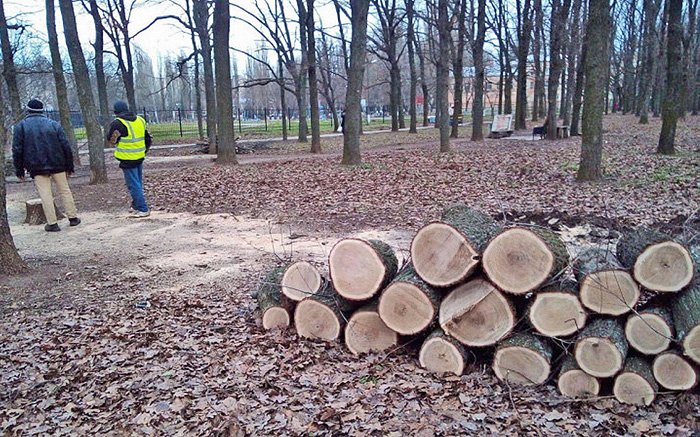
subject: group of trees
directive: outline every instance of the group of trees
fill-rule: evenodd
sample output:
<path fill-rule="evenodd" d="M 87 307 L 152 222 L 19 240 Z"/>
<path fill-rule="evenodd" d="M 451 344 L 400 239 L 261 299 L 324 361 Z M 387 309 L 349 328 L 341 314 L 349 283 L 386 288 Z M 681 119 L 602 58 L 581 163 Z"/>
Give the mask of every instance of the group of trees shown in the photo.
<path fill-rule="evenodd" d="M 440 131 L 440 152 L 450 151 L 450 138 L 459 136 L 458 122 L 471 107 L 471 140 L 482 141 L 485 89 L 495 84 L 488 78 L 498 76 L 498 112 L 515 113 L 515 129 L 526 129 L 527 120 L 546 119 L 548 138 L 555 139 L 557 124 L 570 124 L 573 135 L 583 134 L 579 180 L 594 180 L 601 176 L 602 114 L 610 110 L 638 114 L 640 123 L 648 123 L 649 112 L 664 119 L 657 151 L 673 154 L 676 122 L 686 112 L 700 109 L 700 42 L 698 0 L 567 0 L 335 0 L 321 4 L 311 0 L 253 0 L 230 3 L 226 0 L 162 0 L 164 14 L 155 16 L 146 26 L 135 26 L 132 17 L 142 5 L 138 0 L 58 0 L 66 40 L 58 41 L 54 0 L 46 0 L 49 62 L 34 62 L 42 56 L 27 56 L 29 26 L 20 16 L 5 17 L 5 4 L 0 0 L 0 37 L 2 56 L 2 140 L 8 127 L 20 117 L 22 104 L 32 90 L 18 85 L 33 74 L 46 78 L 50 72 L 62 123 L 71 136 L 69 93 L 76 95 L 87 133 L 93 184 L 106 181 L 103 127 L 95 114 L 109 114 L 110 88 L 119 87 L 132 109 L 160 92 L 164 106 L 167 88 L 175 81 L 187 78 L 202 131 L 219 163 L 236 163 L 233 106 L 242 91 L 265 88 L 280 104 L 284 138 L 288 137 L 288 107 L 295 107 L 299 123 L 298 141 L 305 142 L 311 129 L 311 152 L 320 154 L 320 100 L 338 127 L 338 109 L 346 109 L 343 164 L 359 164 L 363 106 L 368 107 L 368 98 L 363 99 L 363 90 L 387 90 L 392 131 L 404 128 L 407 109 L 412 133 L 418 125 L 418 100 L 422 101 L 422 123 L 427 126 L 432 108 Z M 151 61 L 135 44 L 135 39 L 166 23 L 179 26 L 191 42 L 191 52 L 162 67 L 166 74 L 155 80 Z M 248 58 L 245 78 L 239 78 L 237 62 L 231 62 L 230 29 L 234 26 L 250 26 L 258 35 L 258 48 L 248 51 L 232 49 Z M 87 58 L 76 21 L 76 13 L 92 16 L 94 36 Z M 139 95 L 139 83 L 150 80 L 154 92 Z M 366 68 L 374 70 L 374 81 L 367 83 Z M 67 47 L 69 64 L 59 48 L 60 41 Z"/>

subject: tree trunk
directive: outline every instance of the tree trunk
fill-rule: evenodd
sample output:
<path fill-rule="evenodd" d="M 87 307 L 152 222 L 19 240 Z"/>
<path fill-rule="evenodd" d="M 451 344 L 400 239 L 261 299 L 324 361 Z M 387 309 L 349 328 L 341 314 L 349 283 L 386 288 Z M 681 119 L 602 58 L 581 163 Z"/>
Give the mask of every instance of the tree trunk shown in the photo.
<path fill-rule="evenodd" d="M 324 282 L 322 277 L 317 268 L 308 262 L 304 261 L 297 261 L 286 267 L 279 281 L 281 288 L 281 293 L 291 300 L 297 302 L 303 300 L 306 296 L 317 294 L 320 290 Z"/>
<path fill-rule="evenodd" d="M 360 139 L 361 127 L 361 99 L 365 66 L 367 31 L 367 20 L 369 8 L 369 0 L 360 0 L 351 2 L 352 30 L 351 51 L 345 102 L 345 126 L 343 130 L 343 155 L 341 165 L 361 165 Z"/>
<path fill-rule="evenodd" d="M 619 402 L 642 406 L 647 406 L 652 403 L 658 390 L 658 386 L 653 376 L 650 364 L 645 360 L 639 357 L 634 356 L 627 358 L 625 365 L 621 373 L 617 375 L 614 382 L 613 391 L 616 398 Z"/>
<path fill-rule="evenodd" d="M 209 14 L 208 8 L 206 0 L 193 0 L 193 11 L 196 30 L 199 36 L 203 66 L 206 107 L 206 121 L 209 149 L 209 154 L 217 154 L 216 132 L 217 134 L 216 119 L 217 109 L 214 85 L 215 84 L 212 59 L 211 54 L 212 50 L 208 28 Z"/>
<path fill-rule="evenodd" d="M 582 0 L 573 0 L 572 17 L 570 21 L 572 29 L 572 34 L 569 40 L 567 52 L 567 69 L 568 73 L 565 85 L 565 98 L 562 105 L 561 117 L 563 125 L 567 126 L 571 126 L 572 120 L 572 107 L 575 90 L 575 81 L 578 69 L 577 62 L 580 63 L 579 47 L 581 46 L 581 39 L 580 35 L 581 31 L 581 14 Z"/>
<path fill-rule="evenodd" d="M 662 307 L 652 307 L 630 315 L 626 323 L 625 330 L 625 334 L 630 346 L 641 353 L 648 355 L 655 355 L 667 349 L 673 337 L 673 323 L 671 313 L 666 309 Z"/>
<path fill-rule="evenodd" d="M 683 82 L 682 47 L 683 25 L 681 19 L 683 4 L 683 0 L 669 0 L 669 14 L 667 48 L 667 75 L 662 117 L 662 126 L 657 149 L 657 153 L 667 155 L 675 154 L 674 146 L 677 122 L 683 110 L 682 106 L 684 99 L 683 92 L 684 86 Z"/>
<path fill-rule="evenodd" d="M 471 275 L 479 264 L 480 257 L 489 240 L 499 232 L 500 228 L 491 217 L 479 211 L 463 205 L 456 205 L 446 209 L 443 213 L 440 221 L 429 224 L 420 229 L 413 239 L 410 250 L 413 263 L 418 274 L 428 283 L 437 287 L 446 287 L 454 285 L 463 281 Z"/>
<path fill-rule="evenodd" d="M 280 92 L 280 97 L 282 117 L 282 131 L 283 141 L 288 141 L 288 119 L 287 112 L 288 112 L 286 100 L 286 94 L 284 73 L 283 62 L 282 57 L 278 55 L 278 72 Z"/>
<path fill-rule="evenodd" d="M 572 355 L 568 355 L 560 370 L 557 385 L 560 392 L 563 396 L 574 398 L 585 398 L 598 396 L 600 389 L 600 384 L 597 378 L 588 374 L 579 367 Z"/>
<path fill-rule="evenodd" d="M 345 328 L 345 343 L 351 353 L 358 355 L 363 353 L 376 352 L 382 352 L 394 348 L 398 343 L 398 334 L 389 328 L 382 320 L 376 310 L 376 305 L 370 305 L 359 309 L 352 314 Z"/>
<path fill-rule="evenodd" d="M 628 344 L 622 327 L 617 319 L 595 319 L 579 333 L 574 350 L 575 359 L 580 368 L 590 375 L 602 378 L 614 376 L 623 367 L 628 350 Z"/>
<path fill-rule="evenodd" d="M 100 13 L 96 0 L 90 0 L 90 13 L 92 17 L 95 31 L 95 42 L 92 44 L 95 51 L 95 74 L 99 106 L 102 125 L 104 133 L 108 132 L 111 121 L 108 98 L 106 76 L 104 70 L 104 30 Z M 105 137 L 105 147 L 107 147 L 107 140 Z"/>
<path fill-rule="evenodd" d="M 414 18 L 414 0 L 405 0 L 408 25 L 407 26 L 407 42 L 410 78 L 410 93 L 409 114 L 410 118 L 409 127 L 409 133 L 417 133 L 417 112 L 416 103 L 418 79 L 416 70 L 415 59 L 415 48 L 416 42 L 414 26 L 416 25 Z"/>
<path fill-rule="evenodd" d="M 542 95 L 544 94 L 544 86 L 543 69 L 541 60 L 542 48 L 542 41 L 540 37 L 544 28 L 543 19 L 543 13 L 541 0 L 534 0 L 534 9 L 533 13 L 535 17 L 534 36 L 533 44 L 534 56 L 535 78 L 532 118 L 533 123 L 534 122 L 540 119 L 540 113 L 542 109 L 540 104 Z"/>
<path fill-rule="evenodd" d="M 491 281 L 502 290 L 514 294 L 525 294 L 538 288 L 549 279 L 558 274 L 568 265 L 569 257 L 566 247 L 559 237 L 554 233 L 545 229 L 536 227 L 527 228 L 519 227 L 513 227 L 503 231 L 489 242 L 483 253 L 482 262 L 484 270 Z"/>
<path fill-rule="evenodd" d="M 285 269 L 281 266 L 270 271 L 266 276 L 260 285 L 257 296 L 258 303 L 262 313 L 262 325 L 264 329 L 285 328 L 289 326 L 291 321 L 291 312 L 294 307 L 294 303 L 282 294 L 280 285 Z"/>
<path fill-rule="evenodd" d="M 104 151 L 104 139 L 102 130 L 96 116 L 97 111 L 94 103 L 89 74 L 79 39 L 72 1 L 68 0 L 59 0 L 60 9 L 63 20 L 66 43 L 71 60 L 75 81 L 88 140 L 91 174 L 91 184 L 107 183 L 107 178 Z"/>
<path fill-rule="evenodd" d="M 548 100 L 547 107 L 547 131 L 546 138 L 549 140 L 557 140 L 557 134 L 556 129 L 557 121 L 557 111 L 556 102 L 559 82 L 562 71 L 563 62 L 561 56 L 563 45 L 563 39 L 565 38 L 566 24 L 570 6 L 572 0 L 553 0 L 552 4 L 550 48 L 550 66 L 548 79 L 547 96 Z"/>
<path fill-rule="evenodd" d="M 538 385 L 544 383 L 548 378 L 551 370 L 552 350 L 546 340 L 530 334 L 515 334 L 502 342 L 497 346 L 493 363 L 493 369 L 496 375 L 500 380 L 521 385 Z"/>
<path fill-rule="evenodd" d="M 466 42 L 466 14 L 467 0 L 460 0 L 458 4 L 459 12 L 456 17 L 458 24 L 457 41 L 455 55 L 453 61 L 454 91 L 452 124 L 450 137 L 458 139 L 459 135 L 460 120 L 463 119 L 463 84 L 464 80 L 463 75 L 464 53 Z"/>
<path fill-rule="evenodd" d="M 584 328 L 586 323 L 586 313 L 581 304 L 578 296 L 579 292 L 577 283 L 573 281 L 564 281 L 545 288 L 536 293 L 527 313 L 530 322 L 537 332 L 548 337 L 562 337 L 570 335 Z"/>
<path fill-rule="evenodd" d="M 650 102 L 656 67 L 658 36 L 656 33 L 656 23 L 661 3 L 659 0 L 643 0 L 644 17 L 644 51 L 643 70 L 641 74 L 641 88 L 640 93 L 642 101 L 640 111 L 640 124 L 649 124 L 648 115 L 650 107 Z"/>
<path fill-rule="evenodd" d="M 585 80 L 584 73 L 586 62 L 586 54 L 587 50 L 585 37 L 584 36 L 581 49 L 580 56 L 576 71 L 576 80 L 573 98 L 573 105 L 570 132 L 570 136 L 580 136 L 580 127 L 582 100 Z"/>
<path fill-rule="evenodd" d="M 371 298 L 384 288 L 387 283 L 393 279 L 398 267 L 398 261 L 392 248 L 384 242 L 377 240 L 361 240 L 348 238 L 340 241 L 332 249 L 329 255 L 328 264 L 330 277 L 338 294 L 351 301 L 363 301 Z"/>
<path fill-rule="evenodd" d="M 17 76 L 16 67 L 14 61 L 14 52 L 10 42 L 9 37 L 7 22 L 4 10 L 4 0 L 0 0 L 0 45 L 3 57 L 3 75 L 7 84 L 8 96 L 12 112 L 11 117 L 13 120 L 17 119 L 20 115 L 22 108 L 17 80 Z"/>
<path fill-rule="evenodd" d="M 585 85 L 584 102 L 582 124 L 582 137 L 581 154 L 577 179 L 581 181 L 594 181 L 601 179 L 603 171 L 601 167 L 602 153 L 602 116 L 605 103 L 606 85 L 607 79 L 606 68 L 609 49 L 609 37 L 611 22 L 609 7 L 609 0 L 590 0 L 589 9 L 589 15 L 586 32 Z"/>
<path fill-rule="evenodd" d="M 519 23 L 518 29 L 517 72 L 516 106 L 515 121 L 515 130 L 523 130 L 527 128 L 527 72 L 530 37 L 532 30 L 532 13 L 530 0 L 525 0 L 522 11 L 518 10 Z"/>
<path fill-rule="evenodd" d="M 320 112 L 318 98 L 318 82 L 316 60 L 314 11 L 313 13 L 314 4 L 314 0 L 306 0 L 306 8 L 304 8 L 304 3 L 300 0 L 298 0 L 300 19 L 305 21 L 305 29 L 307 33 L 307 45 L 309 92 L 311 115 L 311 124 L 312 136 L 311 153 L 321 153 L 320 120 Z"/>
<path fill-rule="evenodd" d="M 441 329 L 437 328 L 426 339 L 421 347 L 419 354 L 419 362 L 422 367 L 432 372 L 442 375 L 447 373 L 451 373 L 457 376 L 461 376 L 464 370 L 468 357 L 466 349 L 459 343 L 448 335 Z"/>
<path fill-rule="evenodd" d="M 579 254 L 574 263 L 574 272 L 580 284 L 580 299 L 584 306 L 597 313 L 617 316 L 629 312 L 638 302 L 640 295 L 639 287 L 628 272 L 623 268 L 613 254 L 607 250 L 591 248 Z"/>
<path fill-rule="evenodd" d="M 473 62 L 475 71 L 474 84 L 474 90 L 472 112 L 473 125 L 472 132 L 471 141 L 483 141 L 483 136 L 482 127 L 483 123 L 484 93 L 484 61 L 483 57 L 484 53 L 485 29 L 485 18 L 486 0 L 478 0 L 477 30 L 476 37 L 472 46 Z"/>
<path fill-rule="evenodd" d="M 676 351 L 669 350 L 661 353 L 654 358 L 652 366 L 652 370 L 655 380 L 664 388 L 670 390 L 689 390 L 696 386 L 698 381 L 698 376 L 696 371 L 692 364 Z"/>
<path fill-rule="evenodd" d="M 73 157 L 74 166 L 78 167 L 81 166 L 78 146 L 72 122 L 71 117 L 68 99 L 67 87 L 63 70 L 63 65 L 60 54 L 56 25 L 54 0 L 45 0 L 48 40 L 52 63 L 52 70 L 56 91 L 57 102 L 59 110 L 60 122 L 65 132 L 70 145 Z"/>
<path fill-rule="evenodd" d="M 422 48 L 421 43 L 416 34 L 416 52 L 419 59 L 420 73 L 420 80 L 421 90 L 423 94 L 423 125 L 424 127 L 429 125 L 429 103 L 428 86 L 426 76 L 425 57 Z"/>
<path fill-rule="evenodd" d="M 681 343 L 683 349 L 684 355 L 693 360 L 696 364 L 700 364 L 700 276 L 687 288 L 676 296 L 672 306 L 673 318 L 678 339 Z"/>
<path fill-rule="evenodd" d="M 229 4 L 227 0 L 215 0 L 214 7 L 214 21 L 213 25 L 214 43 L 214 54 L 216 81 L 217 125 L 217 164 L 237 164 L 236 149 L 236 142 L 234 136 L 231 77 L 230 68 L 229 38 L 230 26 Z"/>
<path fill-rule="evenodd" d="M 438 5 L 438 26 L 439 48 L 439 63 L 442 67 L 437 70 L 436 97 L 436 102 L 439 109 L 439 115 L 438 124 L 440 132 L 440 152 L 449 152 L 450 148 L 449 105 L 448 99 L 449 81 L 449 72 L 450 44 L 452 44 L 452 40 L 450 31 L 447 0 L 439 0 Z"/>

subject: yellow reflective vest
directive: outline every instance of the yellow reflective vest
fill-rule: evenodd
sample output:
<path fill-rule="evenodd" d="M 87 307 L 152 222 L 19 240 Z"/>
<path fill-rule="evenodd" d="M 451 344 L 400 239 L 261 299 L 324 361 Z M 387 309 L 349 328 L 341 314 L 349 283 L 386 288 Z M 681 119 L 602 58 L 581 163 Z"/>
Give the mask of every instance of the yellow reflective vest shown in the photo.
<path fill-rule="evenodd" d="M 146 124 L 145 120 L 138 115 L 136 120 L 130 121 L 117 117 L 117 118 L 127 129 L 129 135 L 120 137 L 114 155 L 118 160 L 135 160 L 144 159 L 146 152 L 146 144 L 145 140 Z"/>

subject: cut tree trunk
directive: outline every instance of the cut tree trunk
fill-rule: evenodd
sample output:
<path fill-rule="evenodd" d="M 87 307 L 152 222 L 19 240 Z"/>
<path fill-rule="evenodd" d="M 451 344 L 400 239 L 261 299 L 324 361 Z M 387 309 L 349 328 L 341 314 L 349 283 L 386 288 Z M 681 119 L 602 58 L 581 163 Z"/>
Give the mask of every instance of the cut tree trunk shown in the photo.
<path fill-rule="evenodd" d="M 541 334 L 551 337 L 558 337 L 571 335 L 585 327 L 587 316 L 578 298 L 578 284 L 573 281 L 564 281 L 554 285 L 546 287 L 536 294 L 528 311 L 528 317 L 533 327 Z"/>
<path fill-rule="evenodd" d="M 600 384 L 597 378 L 588 374 L 579 367 L 574 357 L 569 355 L 564 362 L 559 373 L 557 385 L 559 390 L 562 395 L 572 398 L 585 398 L 598 396 L 600 389 Z"/>
<path fill-rule="evenodd" d="M 525 294 L 539 287 L 549 279 L 560 272 L 568 265 L 569 257 L 566 247 L 556 234 L 546 229 L 535 227 L 528 228 L 514 227 L 503 231 L 490 242 L 484 251 L 482 263 L 485 271 L 491 281 L 502 290 L 514 294 Z"/>
<path fill-rule="evenodd" d="M 347 320 L 347 316 L 351 310 L 351 304 L 340 296 L 333 288 L 331 284 L 327 284 L 327 286 L 320 292 L 314 295 L 308 296 L 298 303 L 294 315 L 294 322 L 299 336 L 316 340 L 333 341 L 339 339 Z"/>
<path fill-rule="evenodd" d="M 574 351 L 575 358 L 580 368 L 590 375 L 598 377 L 612 377 L 623 367 L 628 350 L 628 344 L 622 327 L 617 319 L 597 319 L 591 323 L 579 333 Z"/>
<path fill-rule="evenodd" d="M 693 365 L 684 358 L 677 351 L 665 351 L 655 357 L 652 366 L 652 371 L 657 382 L 663 387 L 670 390 L 689 390 L 695 386 L 698 381 L 698 375 Z"/>
<path fill-rule="evenodd" d="M 355 355 L 372 352 L 381 352 L 395 347 L 398 343 L 398 334 L 389 328 L 381 319 L 376 309 L 376 305 L 369 305 L 355 311 L 350 318 L 345 328 L 345 343 L 349 350 Z"/>
<path fill-rule="evenodd" d="M 641 358 L 632 356 L 627 358 L 624 368 L 620 374 L 616 376 L 614 383 L 613 390 L 614 395 L 618 401 L 634 405 L 647 406 L 652 403 L 658 390 L 658 386 L 653 376 L 651 368 L 648 362 Z"/>
<path fill-rule="evenodd" d="M 579 254 L 574 263 L 574 272 L 580 284 L 580 299 L 584 306 L 597 313 L 617 316 L 629 312 L 638 302 L 640 295 L 639 286 L 628 272 L 624 270 L 613 254 L 609 251 L 598 249 L 590 249 Z"/>
<path fill-rule="evenodd" d="M 392 248 L 384 242 L 377 240 L 364 240 L 347 238 L 342 240 L 335 245 L 330 253 L 328 262 L 331 279 L 337 292 L 344 298 L 355 301 L 363 301 L 371 298 L 385 286 L 395 276 L 398 266 L 398 261 Z"/>
<path fill-rule="evenodd" d="M 302 300 L 306 297 L 317 293 L 323 284 L 323 279 L 317 268 L 308 262 L 304 261 L 297 261 L 287 267 L 281 280 L 281 292 L 290 299 L 297 302 Z"/>
<path fill-rule="evenodd" d="M 684 354 L 693 360 L 696 364 L 700 364 L 700 277 L 696 278 L 691 286 L 677 295 L 672 305 L 673 317 L 678 340 L 681 342 Z"/>
<path fill-rule="evenodd" d="M 408 264 L 399 273 L 389 286 L 385 288 L 379 299 L 378 310 L 379 315 L 387 326 L 401 335 L 411 335 L 416 334 L 428 328 L 437 317 L 440 303 L 440 295 L 435 289 L 423 281 L 417 274 L 412 264 Z"/>
<path fill-rule="evenodd" d="M 668 348 L 673 337 L 673 322 L 671 312 L 662 307 L 653 307 L 629 316 L 626 323 L 625 330 L 625 334 L 630 346 L 642 353 L 648 355 L 654 355 L 660 353 Z"/>
<path fill-rule="evenodd" d="M 635 279 L 645 288 L 659 292 L 677 292 L 689 285 L 693 277 L 693 262 L 688 248 L 681 244 L 674 241 L 668 236 L 656 230 L 645 228 L 638 228 L 633 232 L 623 235 L 617 246 L 617 256 L 623 267 L 631 270 Z"/>
<path fill-rule="evenodd" d="M 454 288 L 441 302 L 439 314 L 439 322 L 442 329 L 449 335 L 468 346 L 490 346 L 504 338 L 513 330 L 516 321 L 515 312 L 509 300 L 492 284 L 482 278 L 477 278 Z"/>
<path fill-rule="evenodd" d="M 464 370 L 467 360 L 467 351 L 459 342 L 447 335 L 442 329 L 438 328 L 427 337 L 420 350 L 419 355 L 419 361 L 421 366 L 430 371 L 441 375 L 447 373 L 452 373 L 457 376 L 461 376 Z"/>
<path fill-rule="evenodd" d="M 24 223 L 31 225 L 38 225 L 48 223 L 43 209 L 41 199 L 31 199 L 26 201 L 26 217 Z M 58 207 L 54 204 L 56 216 L 58 220 L 65 218 L 64 214 L 60 211 Z"/>
<path fill-rule="evenodd" d="M 258 291 L 257 298 L 262 314 L 262 324 L 264 329 L 281 328 L 289 327 L 291 320 L 290 314 L 295 304 L 280 292 L 280 282 L 285 269 L 283 266 L 272 270 L 267 274 L 260 286 Z"/>
<path fill-rule="evenodd" d="M 551 367 L 552 349 L 545 341 L 531 334 L 515 334 L 498 345 L 494 357 L 493 368 L 498 378 L 509 383 L 515 383 L 525 385 L 537 385 L 546 381 L 550 373 Z"/>
<path fill-rule="evenodd" d="M 479 211 L 463 205 L 456 205 L 446 209 L 443 213 L 440 221 L 428 224 L 418 231 L 411 244 L 411 257 L 417 273 L 429 284 L 439 287 L 446 287 L 454 285 L 463 281 L 473 273 L 480 261 L 480 256 L 489 240 L 499 231 L 499 227 L 491 217 Z"/>

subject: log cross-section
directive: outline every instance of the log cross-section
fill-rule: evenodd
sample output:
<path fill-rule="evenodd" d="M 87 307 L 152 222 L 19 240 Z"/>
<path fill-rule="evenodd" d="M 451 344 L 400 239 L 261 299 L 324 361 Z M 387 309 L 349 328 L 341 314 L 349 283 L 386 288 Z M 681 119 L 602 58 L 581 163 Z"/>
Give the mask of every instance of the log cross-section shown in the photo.
<path fill-rule="evenodd" d="M 615 319 L 597 319 L 588 325 L 579 333 L 574 350 L 574 355 L 579 367 L 592 376 L 604 378 L 613 376 L 623 367 L 628 350 L 628 344 L 621 324 Z"/>
<path fill-rule="evenodd" d="M 385 351 L 396 346 L 398 342 L 398 334 L 389 328 L 381 319 L 376 310 L 376 305 L 370 305 L 359 309 L 352 314 L 345 328 L 345 341 L 346 345 L 351 352 L 356 355 L 364 353 Z"/>
<path fill-rule="evenodd" d="M 524 385 L 537 385 L 546 381 L 550 373 L 551 368 L 552 348 L 545 340 L 530 334 L 516 334 L 503 341 L 498 345 L 494 356 L 493 367 L 496 376 L 503 381 Z"/>
<path fill-rule="evenodd" d="M 672 312 L 678 340 L 680 341 L 683 349 L 683 353 L 697 364 L 700 364 L 700 277 L 696 277 L 690 286 L 676 295 L 672 305 Z"/>
<path fill-rule="evenodd" d="M 655 357 L 652 366 L 654 377 L 659 384 L 665 388 L 671 390 L 689 390 L 697 384 L 698 380 L 698 375 L 693 365 L 677 352 L 673 351 L 665 351 Z"/>
<path fill-rule="evenodd" d="M 281 280 L 281 292 L 290 299 L 294 301 L 300 301 L 306 297 L 317 293 L 322 285 L 323 279 L 317 268 L 310 263 L 305 261 L 297 261 L 287 267 Z"/>
<path fill-rule="evenodd" d="M 648 355 L 654 355 L 666 350 L 669 346 L 674 335 L 672 317 L 670 312 L 665 307 L 651 307 L 628 317 L 625 328 L 625 334 L 630 346 L 642 353 Z"/>
<path fill-rule="evenodd" d="M 422 367 L 432 372 L 439 374 L 451 373 L 457 376 L 462 375 L 467 361 L 467 352 L 464 346 L 459 343 L 454 339 L 445 334 L 442 329 L 438 328 L 427 337 L 422 346 L 419 353 L 419 362 Z"/>
<path fill-rule="evenodd" d="M 612 252 L 602 249 L 592 248 L 579 254 L 574 263 L 574 272 L 580 284 L 580 299 L 585 307 L 597 313 L 616 316 L 629 312 L 638 302 L 640 295 L 639 287 L 632 277 L 621 265 Z"/>
<path fill-rule="evenodd" d="M 392 248 L 387 244 L 378 240 L 364 240 L 349 238 L 339 241 L 330 252 L 328 261 L 330 276 L 336 291 L 344 298 L 355 301 L 362 301 L 370 299 L 382 289 L 388 282 L 392 280 L 398 268 L 398 261 Z"/>
<path fill-rule="evenodd" d="M 315 295 L 308 296 L 297 304 L 294 314 L 294 323 L 299 336 L 316 340 L 333 341 L 339 339 L 343 329 L 346 324 L 347 318 L 352 307 L 350 303 L 337 294 L 330 283 L 325 288 Z"/>
<path fill-rule="evenodd" d="M 614 396 L 621 402 L 641 406 L 647 406 L 652 403 L 658 390 L 658 386 L 652 374 L 651 366 L 643 358 L 633 356 L 627 358 L 625 365 L 622 371 L 615 379 L 613 389 Z"/>
<path fill-rule="evenodd" d="M 280 281 L 285 269 L 284 267 L 271 269 L 260 284 L 257 295 L 258 304 L 262 312 L 262 324 L 264 329 L 281 328 L 289 327 L 291 320 L 290 314 L 295 304 L 280 292 Z"/>
<path fill-rule="evenodd" d="M 587 317 L 578 297 L 578 284 L 573 281 L 561 281 L 563 282 L 543 288 L 535 295 L 528 310 L 528 315 L 530 322 L 539 333 L 551 337 L 567 336 L 575 333 L 585 326 Z"/>
<path fill-rule="evenodd" d="M 572 398 L 585 398 L 598 396 L 600 389 L 600 383 L 596 377 L 590 375 L 581 369 L 576 362 L 575 358 L 570 354 L 565 360 L 560 370 L 557 385 L 559 390 L 562 395 Z"/>

